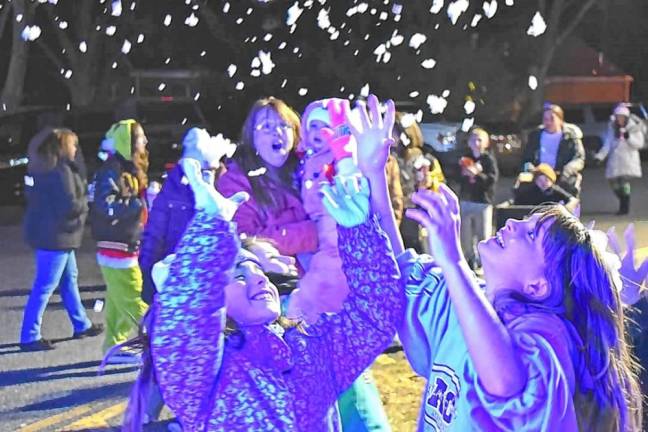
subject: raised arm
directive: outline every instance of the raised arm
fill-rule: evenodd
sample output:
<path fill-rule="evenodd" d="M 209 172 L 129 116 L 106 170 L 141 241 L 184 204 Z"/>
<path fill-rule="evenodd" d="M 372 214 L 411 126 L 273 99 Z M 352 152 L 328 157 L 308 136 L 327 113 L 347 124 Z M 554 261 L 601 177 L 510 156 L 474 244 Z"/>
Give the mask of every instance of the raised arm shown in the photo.
<path fill-rule="evenodd" d="M 420 191 L 414 194 L 412 200 L 422 209 L 409 209 L 406 214 L 421 223 L 435 240 L 429 242 L 432 253 L 442 270 L 446 280 L 450 297 L 472 360 L 480 380 L 486 390 L 493 395 L 505 397 L 515 394 L 523 388 L 527 379 L 526 372 L 518 356 L 511 336 L 485 295 L 463 256 L 459 242 L 459 208 L 458 199 L 447 186 L 441 185 L 438 193 L 427 191 Z M 498 367 L 492 368 L 495 363 Z"/>
<path fill-rule="evenodd" d="M 224 338 L 222 332 L 226 317 L 224 287 L 229 281 L 239 246 L 234 224 L 229 221 L 238 204 L 231 201 L 231 205 L 221 196 L 209 203 L 209 194 L 216 194 L 215 190 L 207 191 L 196 191 L 194 183 L 200 175 L 200 166 L 196 161 L 195 172 L 190 169 L 185 169 L 196 198 L 197 213 L 179 243 L 174 257 L 168 265 L 168 277 L 156 277 L 155 272 L 164 273 L 164 267 L 154 269 L 154 279 L 161 284 L 155 304 L 155 314 L 151 340 L 152 356 L 156 374 L 164 400 L 181 422 L 184 430 L 201 430 L 205 429 L 204 403 L 208 399 L 221 365 Z M 219 200 L 222 204 L 213 204 Z M 205 185 L 197 185 L 206 189 Z"/>
<path fill-rule="evenodd" d="M 98 171 L 95 180 L 94 208 L 99 211 L 103 216 L 114 220 L 135 217 L 141 213 L 143 203 L 136 191 L 129 187 L 122 186 L 123 181 L 115 170 L 109 169 Z M 127 172 L 124 176 L 130 176 Z"/>
<path fill-rule="evenodd" d="M 402 319 L 405 297 L 399 280 L 400 274 L 386 236 L 374 217 L 356 226 L 350 228 L 338 227 L 338 246 L 342 262 L 342 267 L 349 285 L 349 293 L 341 311 L 334 315 L 323 316 L 311 329 L 321 337 L 318 339 L 319 351 L 327 360 L 335 381 L 335 387 L 338 394 L 350 386 L 355 380 L 391 342 Z"/>

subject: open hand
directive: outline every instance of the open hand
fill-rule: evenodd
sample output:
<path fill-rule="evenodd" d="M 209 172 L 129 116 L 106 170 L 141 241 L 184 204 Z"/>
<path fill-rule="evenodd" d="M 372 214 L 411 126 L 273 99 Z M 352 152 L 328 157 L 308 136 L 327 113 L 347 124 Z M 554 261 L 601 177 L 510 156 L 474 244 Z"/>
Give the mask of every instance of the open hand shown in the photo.
<path fill-rule="evenodd" d="M 337 175 L 334 179 L 334 185 L 332 186 L 327 183 L 322 184 L 320 190 L 323 196 L 322 201 L 330 215 L 336 220 L 337 224 L 347 227 L 351 227 L 359 225 L 365 222 L 369 218 L 370 203 L 369 198 L 370 196 L 368 183 L 365 177 L 359 175 L 355 175 L 344 177 Z"/>
<path fill-rule="evenodd" d="M 393 100 L 387 100 L 384 117 L 380 112 L 379 99 L 374 95 L 370 95 L 366 103 L 358 102 L 356 112 L 358 118 L 353 118 L 351 111 L 347 109 L 346 116 L 348 125 L 357 142 L 357 152 L 358 166 L 362 173 L 368 177 L 378 174 L 383 175 L 389 154 L 390 147 L 393 143 L 392 133 L 395 121 L 395 106 Z"/>
<path fill-rule="evenodd" d="M 458 198 L 446 184 L 439 184 L 439 192 L 433 192 L 429 190 L 419 190 L 412 195 L 412 201 L 418 208 L 406 210 L 406 216 L 420 223 L 429 233 L 428 239 L 430 252 L 439 264 L 455 265 L 464 258 L 461 250 L 459 237 L 460 227 L 460 215 Z"/>
<path fill-rule="evenodd" d="M 643 261 L 637 268 L 635 265 L 635 239 L 634 224 L 629 224 L 624 233 L 626 248 L 624 255 L 615 231 L 615 227 L 610 228 L 607 233 L 610 248 L 621 260 L 621 266 L 619 270 L 623 284 L 621 295 L 622 300 L 626 305 L 631 305 L 639 301 L 643 295 L 647 292 L 645 285 L 648 277 L 648 258 Z"/>
<path fill-rule="evenodd" d="M 235 213 L 242 204 L 250 198 L 247 192 L 239 192 L 228 198 L 223 197 L 214 187 L 213 183 L 205 182 L 202 176 L 200 162 L 194 159 L 184 158 L 180 162 L 185 175 L 194 194 L 195 206 L 196 210 L 203 210 L 220 218 L 227 221 L 231 221 Z"/>

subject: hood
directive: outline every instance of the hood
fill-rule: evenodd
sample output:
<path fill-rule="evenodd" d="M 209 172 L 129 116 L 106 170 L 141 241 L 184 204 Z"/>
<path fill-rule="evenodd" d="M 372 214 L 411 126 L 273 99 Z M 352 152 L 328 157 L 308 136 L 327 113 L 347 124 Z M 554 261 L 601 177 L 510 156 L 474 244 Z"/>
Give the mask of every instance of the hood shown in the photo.
<path fill-rule="evenodd" d="M 306 152 L 308 145 L 306 135 L 308 130 L 309 122 L 315 119 L 321 120 L 328 123 L 331 121 L 328 117 L 327 104 L 331 99 L 322 99 L 311 102 L 306 108 L 301 118 L 301 139 L 297 151 L 301 153 Z"/>
<path fill-rule="evenodd" d="M 132 125 L 136 123 L 136 121 L 132 119 L 126 119 L 113 124 L 107 132 L 104 139 L 101 144 L 101 149 L 110 153 L 117 153 L 127 160 L 132 160 L 132 153 L 131 142 L 132 144 L 131 131 Z"/>

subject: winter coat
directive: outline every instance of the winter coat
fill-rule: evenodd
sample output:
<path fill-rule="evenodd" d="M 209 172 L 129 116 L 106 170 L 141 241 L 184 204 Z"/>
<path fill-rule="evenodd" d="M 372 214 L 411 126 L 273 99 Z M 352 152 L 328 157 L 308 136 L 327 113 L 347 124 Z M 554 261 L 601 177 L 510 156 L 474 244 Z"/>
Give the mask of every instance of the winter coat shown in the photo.
<path fill-rule="evenodd" d="M 86 185 L 77 165 L 73 161 L 61 160 L 52 170 L 41 173 L 29 173 L 33 184 L 26 184 L 25 191 L 27 202 L 24 223 L 24 232 L 27 243 L 35 249 L 56 250 L 70 250 L 79 248 L 81 244 L 84 226 L 88 210 L 86 192 Z"/>
<path fill-rule="evenodd" d="M 169 173 L 163 186 L 156 198 L 154 206 L 150 210 L 146 226 L 142 234 L 141 250 L 139 256 L 139 264 L 142 271 L 143 281 L 142 299 L 150 305 L 156 290 L 151 277 L 151 272 L 153 265 L 173 252 L 188 224 L 194 215 L 195 202 L 193 193 L 190 188 L 180 165 L 176 165 Z"/>
<path fill-rule="evenodd" d="M 238 192 L 244 191 L 250 194 L 250 199 L 240 207 L 234 217 L 239 232 L 251 236 L 257 236 L 270 239 L 274 241 L 278 250 L 281 254 L 294 256 L 300 253 L 316 252 L 318 244 L 317 233 L 315 223 L 309 219 L 298 196 L 275 183 L 271 187 L 275 198 L 283 201 L 283 206 L 278 210 L 263 208 L 254 198 L 250 183 L 247 177 L 233 161 L 225 172 L 217 181 L 217 190 L 227 198 Z"/>
<path fill-rule="evenodd" d="M 284 330 L 273 325 L 260 325 L 244 327 L 226 339 L 223 333 L 226 315 L 224 287 L 229 281 L 239 248 L 234 225 L 198 211 L 179 244 L 164 287 L 155 298 L 156 314 L 152 328 L 151 346 L 153 363 L 163 398 L 186 431 L 339 431 L 340 427 L 334 406 L 336 400 L 391 342 L 398 323 L 402 321 L 405 297 L 399 279 L 400 275 L 386 236 L 380 229 L 375 219 L 353 228 L 339 228 L 340 254 L 351 290 L 342 310 L 339 314 L 322 315 L 318 322 L 301 330 L 294 328 Z"/>
<path fill-rule="evenodd" d="M 644 137 L 639 122 L 634 117 L 630 117 L 626 126 L 625 134 L 619 133 L 614 121 L 610 121 L 605 141 L 602 148 L 595 156 L 596 159 L 602 160 L 607 157 L 606 172 L 606 178 L 629 177 L 641 177 L 642 175 L 640 156 L 639 151 L 643 144 Z"/>
<path fill-rule="evenodd" d="M 563 128 L 563 134 L 559 145 L 558 152 L 554 169 L 559 176 L 557 182 L 560 186 L 571 194 L 577 197 L 580 191 L 580 185 L 582 178 L 581 172 L 585 164 L 585 151 L 582 142 L 582 131 L 573 125 L 565 124 Z M 521 171 L 524 171 L 524 164 L 531 163 L 536 167 L 540 162 L 540 146 L 541 136 L 544 129 L 540 128 L 530 133 L 523 154 L 521 162 Z"/>
<path fill-rule="evenodd" d="M 134 164 L 126 159 L 119 153 L 115 153 L 107 159 L 95 174 L 93 185 L 93 200 L 90 212 L 90 217 L 93 236 L 97 242 L 100 248 L 116 250 L 131 253 L 139 250 L 141 234 L 146 213 L 146 202 L 142 197 L 142 193 L 136 185 L 137 181 Z"/>
<path fill-rule="evenodd" d="M 463 156 L 473 159 L 474 163 L 479 163 L 482 167 L 482 172 L 474 177 L 474 182 L 470 182 L 470 177 L 461 175 L 459 179 L 460 187 L 460 200 L 481 203 L 493 204 L 495 192 L 495 183 L 497 182 L 499 174 L 497 162 L 494 156 L 491 152 L 482 153 L 479 158 L 475 159 L 471 150 Z"/>

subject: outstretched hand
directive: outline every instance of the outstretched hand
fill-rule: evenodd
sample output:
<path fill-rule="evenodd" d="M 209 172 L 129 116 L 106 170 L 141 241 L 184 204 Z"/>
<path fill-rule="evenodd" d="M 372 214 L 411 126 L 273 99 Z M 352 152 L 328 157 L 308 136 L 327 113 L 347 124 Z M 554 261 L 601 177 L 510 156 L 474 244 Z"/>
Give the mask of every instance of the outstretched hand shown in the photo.
<path fill-rule="evenodd" d="M 447 185 L 440 184 L 438 192 L 422 189 L 412 194 L 412 201 L 419 208 L 407 209 L 406 216 L 422 225 L 428 232 L 429 249 L 432 255 L 439 264 L 455 265 L 464 259 L 460 244 L 460 221 L 459 202 L 457 197 Z"/>
<path fill-rule="evenodd" d="M 368 177 L 378 174 L 383 175 L 389 154 L 389 150 L 394 141 L 392 135 L 395 119 L 395 106 L 392 100 L 387 100 L 385 104 L 386 108 L 384 115 L 380 113 L 380 104 L 376 95 L 369 95 L 366 105 L 363 101 L 357 103 L 356 113 L 358 118 L 354 118 L 351 111 L 345 105 L 347 124 L 357 142 L 357 157 L 358 167 L 363 174 Z"/>
<path fill-rule="evenodd" d="M 359 175 L 355 175 L 344 177 L 337 175 L 334 179 L 334 184 L 322 183 L 320 190 L 323 203 L 328 212 L 336 221 L 340 225 L 346 227 L 351 227 L 359 225 L 365 222 L 369 218 L 370 204 L 370 195 L 368 182 L 365 177 Z"/>
<path fill-rule="evenodd" d="M 626 247 L 624 255 L 614 227 L 610 228 L 607 233 L 610 248 L 621 259 L 621 266 L 619 270 L 623 284 L 621 295 L 624 304 L 631 305 L 639 301 L 643 295 L 647 292 L 645 285 L 648 277 L 648 258 L 643 261 L 637 268 L 635 265 L 635 237 L 634 224 L 630 223 L 624 232 Z"/>
<path fill-rule="evenodd" d="M 186 158 L 180 161 L 184 173 L 194 194 L 195 204 L 195 208 L 217 216 L 219 218 L 227 221 L 231 221 L 235 213 L 241 205 L 249 199 L 249 194 L 245 192 L 238 192 L 227 199 L 217 191 L 212 183 L 206 183 L 202 176 L 200 162 L 194 159 Z"/>

